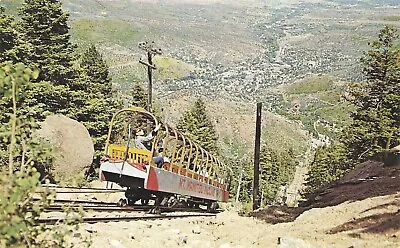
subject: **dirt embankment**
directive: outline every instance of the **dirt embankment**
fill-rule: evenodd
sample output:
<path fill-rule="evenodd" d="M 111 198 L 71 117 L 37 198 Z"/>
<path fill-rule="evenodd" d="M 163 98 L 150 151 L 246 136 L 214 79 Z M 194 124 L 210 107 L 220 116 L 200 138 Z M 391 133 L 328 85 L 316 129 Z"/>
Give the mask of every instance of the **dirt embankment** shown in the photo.
<path fill-rule="evenodd" d="M 214 217 L 145 221 L 98 223 L 94 224 L 82 224 L 77 232 L 76 236 L 90 237 L 93 241 L 93 247 L 182 247 L 201 248 L 208 247 L 225 248 L 248 247 L 281 247 L 312 248 L 316 247 L 355 248 L 383 247 L 388 248 L 398 248 L 400 243 L 400 163 L 385 167 L 381 162 L 369 161 L 359 165 L 355 170 L 340 180 L 308 196 L 308 201 L 301 207 L 294 208 L 282 207 L 271 207 L 254 212 L 251 217 L 238 216 L 238 208 L 230 204 L 223 204 L 225 211 Z M 116 201 L 123 195 L 119 193 L 105 199 L 99 198 L 104 196 L 95 196 L 87 195 L 88 199 Z M 96 187 L 104 187 L 104 183 L 97 182 Z M 77 243 L 75 247 L 84 247 Z M 73 236 L 72 241 L 78 242 Z"/>
<path fill-rule="evenodd" d="M 294 208 L 282 207 L 272 207 L 255 212 L 252 217 L 238 216 L 238 208 L 230 204 L 223 204 L 225 211 L 214 217 L 145 221 L 98 223 L 94 224 L 82 224 L 77 232 L 76 236 L 90 237 L 93 242 L 93 247 L 181 247 L 202 248 L 206 247 L 227 248 L 252 247 L 289 247 L 304 248 L 325 247 L 346 248 L 350 247 L 357 248 L 383 247 L 388 248 L 398 248 L 400 243 L 400 164 L 386 168 L 382 163 L 370 161 L 360 165 L 351 173 L 341 180 L 309 196 L 307 206 Z M 99 196 L 87 195 L 88 199 L 93 199 L 111 201 L 117 201 L 124 193 L 119 193 L 112 196 Z M 97 182 L 93 187 L 105 187 L 104 183 Z M 85 247 L 81 244 L 77 243 L 75 247 Z M 72 241 L 79 242 L 72 236 Z"/>
<path fill-rule="evenodd" d="M 400 163 L 390 166 L 385 166 L 384 163 L 375 161 L 367 161 L 359 165 L 350 173 L 341 179 L 311 194 L 307 195 L 307 201 L 300 205 L 302 207 L 293 208 L 282 206 L 271 207 L 253 213 L 252 216 L 273 224 L 293 221 L 308 210 L 336 206 L 343 203 L 352 203 L 370 199 L 380 196 L 392 196 L 390 201 L 376 205 L 364 210 L 363 213 L 370 212 L 374 214 L 361 215 L 326 231 L 331 234 L 342 232 L 354 231 L 351 235 L 357 235 L 361 232 L 389 235 L 397 235 L 400 229 Z"/>

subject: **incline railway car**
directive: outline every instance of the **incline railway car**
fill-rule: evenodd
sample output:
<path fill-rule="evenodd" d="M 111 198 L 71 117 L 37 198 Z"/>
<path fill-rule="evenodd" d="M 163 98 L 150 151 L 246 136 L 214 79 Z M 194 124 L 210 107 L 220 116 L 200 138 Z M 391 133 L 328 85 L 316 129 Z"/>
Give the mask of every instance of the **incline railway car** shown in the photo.
<path fill-rule="evenodd" d="M 157 207 L 158 205 L 172 207 L 182 203 L 190 207 L 207 206 L 207 210 L 214 211 L 218 206 L 217 202 L 227 202 L 229 195 L 225 166 L 214 156 L 170 126 L 166 124 L 159 123 L 155 116 L 142 108 L 134 107 L 118 111 L 112 118 L 105 149 L 105 153 L 100 166 L 100 179 L 116 183 L 127 188 L 125 195 L 127 199 L 121 199 L 119 203 L 131 205 L 140 200 L 142 204 L 147 204 L 150 199 L 154 199 Z"/>

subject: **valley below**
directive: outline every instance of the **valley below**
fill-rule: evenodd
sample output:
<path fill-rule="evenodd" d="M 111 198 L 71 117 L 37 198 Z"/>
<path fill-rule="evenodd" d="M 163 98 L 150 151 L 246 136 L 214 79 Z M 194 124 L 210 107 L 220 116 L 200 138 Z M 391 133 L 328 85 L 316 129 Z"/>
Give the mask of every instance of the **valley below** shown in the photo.
<path fill-rule="evenodd" d="M 362 80 L 360 58 L 368 48 L 368 42 L 374 40 L 383 25 L 400 25 L 398 3 L 392 0 L 380 1 L 367 0 L 363 1 L 317 0 L 295 1 L 287 0 L 265 1 L 214 1 L 170 0 L 165 1 L 145 0 L 122 1 L 92 0 L 64 0 L 63 4 L 71 14 L 72 39 L 82 48 L 90 42 L 95 43 L 103 53 L 110 67 L 114 86 L 120 91 L 123 98 L 128 96 L 133 81 L 140 81 L 147 87 L 147 69 L 137 61 L 147 58 L 145 52 L 139 49 L 137 43 L 144 41 L 152 42 L 162 50 L 162 55 L 156 55 L 154 59 L 155 66 L 153 91 L 155 102 L 162 110 L 166 121 L 175 124 L 182 113 L 198 97 L 204 98 L 220 135 L 239 138 L 250 144 L 254 135 L 253 130 L 238 134 L 241 126 L 254 125 L 255 103 L 262 102 L 264 110 L 274 115 L 282 115 L 291 119 L 293 104 L 301 103 L 301 111 L 308 124 L 300 120 L 309 132 L 313 132 L 312 123 L 323 120 L 333 125 L 342 125 L 346 122 L 338 114 L 343 108 L 339 98 L 346 88 L 346 83 Z M 306 82 L 316 78 L 338 84 L 334 90 L 335 99 L 326 100 L 326 96 L 315 95 L 313 91 L 294 96 L 285 87 L 301 82 Z M 329 105 L 339 117 L 328 118 L 311 112 L 325 109 Z"/>

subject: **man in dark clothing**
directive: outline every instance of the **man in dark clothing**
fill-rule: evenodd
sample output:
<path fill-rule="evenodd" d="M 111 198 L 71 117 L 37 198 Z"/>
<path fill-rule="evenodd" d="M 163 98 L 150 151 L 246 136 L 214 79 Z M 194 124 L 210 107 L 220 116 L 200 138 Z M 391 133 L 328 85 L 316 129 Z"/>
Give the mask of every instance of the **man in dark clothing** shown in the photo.
<path fill-rule="evenodd" d="M 158 152 L 157 156 L 153 157 L 153 160 L 156 165 L 157 163 L 157 167 L 160 168 L 161 168 L 164 162 L 163 149 L 164 148 L 160 148 Z"/>
<path fill-rule="evenodd" d="M 142 129 L 138 129 L 136 130 L 135 147 L 141 149 L 143 149 L 149 151 L 149 149 L 145 144 L 152 140 L 157 134 L 158 131 L 161 126 L 161 124 L 158 124 L 155 129 L 151 132 L 148 135 L 144 136 L 144 132 Z"/>

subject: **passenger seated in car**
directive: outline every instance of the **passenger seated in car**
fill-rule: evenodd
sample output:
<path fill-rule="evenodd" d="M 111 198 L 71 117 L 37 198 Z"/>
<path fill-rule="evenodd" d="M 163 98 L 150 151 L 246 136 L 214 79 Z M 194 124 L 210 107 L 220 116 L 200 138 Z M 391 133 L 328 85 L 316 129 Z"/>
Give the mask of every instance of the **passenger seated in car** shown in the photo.
<path fill-rule="evenodd" d="M 164 163 L 168 163 L 170 162 L 168 158 L 169 157 L 164 156 L 164 152 L 163 148 L 160 148 L 158 154 L 157 152 L 157 156 L 153 157 L 153 160 L 155 164 L 156 164 L 158 168 L 162 168 L 162 167 Z"/>
<path fill-rule="evenodd" d="M 157 154 L 157 156 L 153 157 L 153 160 L 155 164 L 156 164 L 158 168 L 162 168 L 162 166 L 164 162 L 163 152 L 163 148 L 159 148 L 159 150 Z"/>
<path fill-rule="evenodd" d="M 144 132 L 142 128 L 141 130 L 140 128 L 136 130 L 135 147 L 141 149 L 143 149 L 149 151 L 148 144 L 146 147 L 146 144 L 150 141 L 156 136 L 158 131 L 161 126 L 161 124 L 158 124 L 155 129 L 151 132 L 148 135 L 144 136 Z"/>

